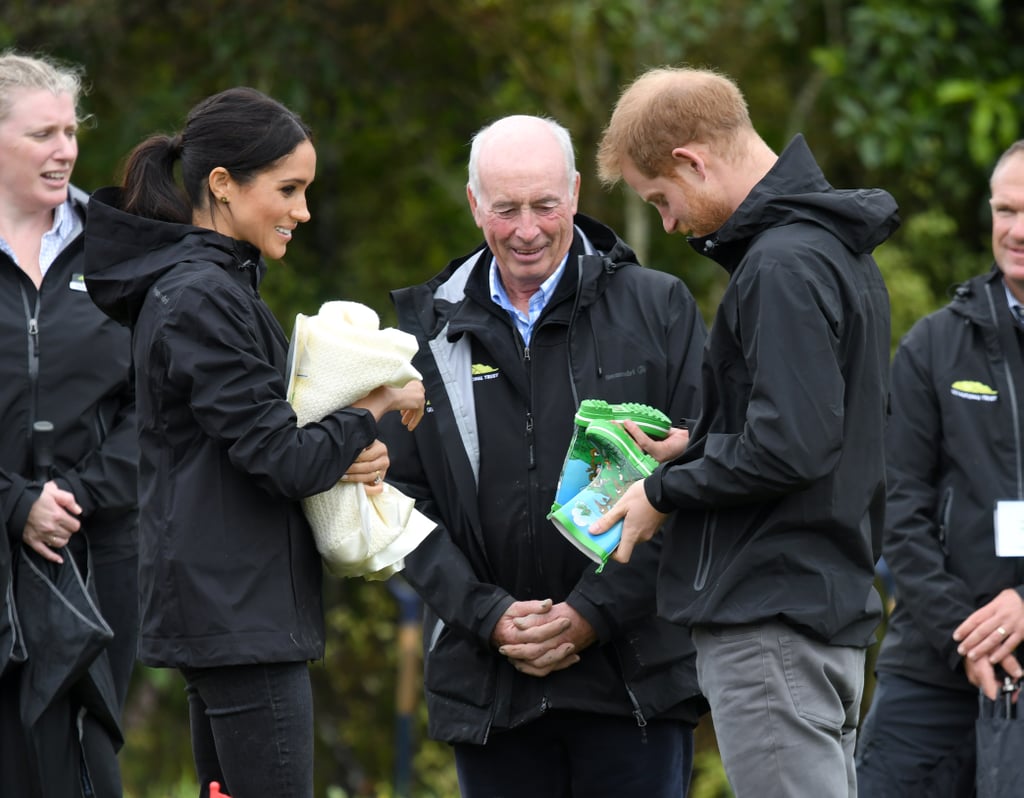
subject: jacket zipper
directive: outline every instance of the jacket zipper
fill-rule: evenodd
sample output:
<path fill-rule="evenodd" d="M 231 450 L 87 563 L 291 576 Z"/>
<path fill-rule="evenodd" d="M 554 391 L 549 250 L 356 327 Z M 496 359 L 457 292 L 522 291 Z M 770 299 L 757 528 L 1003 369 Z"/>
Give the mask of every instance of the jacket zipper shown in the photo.
<path fill-rule="evenodd" d="M 996 329 L 1006 382 L 1012 421 L 1015 456 L 1017 495 L 1018 500 L 1024 499 L 1024 448 L 1021 441 L 1021 420 L 1014 369 L 1011 365 L 1011 358 L 1016 358 L 1019 348 L 1019 342 L 1015 330 L 1009 326 L 1009 320 L 1004 318 L 1002 323 L 997 309 L 997 304 L 992 283 L 988 282 L 986 293 L 990 317 Z M 1021 561 L 1017 560 L 1014 570 L 1019 575 L 1021 571 Z"/>
<path fill-rule="evenodd" d="M 526 412 L 526 424 L 525 429 L 528 458 L 528 469 L 533 470 L 536 466 L 535 455 L 534 432 L 534 423 L 532 413 L 532 393 L 533 385 L 531 369 L 531 359 L 529 346 L 523 348 L 522 355 L 529 383 L 529 388 L 530 402 Z"/>
<path fill-rule="evenodd" d="M 29 415 L 28 434 L 30 438 L 33 424 L 36 420 L 40 349 L 39 330 L 40 299 L 41 291 L 37 293 L 33 310 L 26 288 L 22 283 L 20 287 L 26 319 L 27 335 L 27 359 L 29 383 Z"/>
<path fill-rule="evenodd" d="M 1003 353 L 1003 363 L 1010 401 L 1010 407 L 1015 444 L 1017 499 L 1024 499 L 1024 457 L 1022 455 L 1021 428 L 1020 415 L 1015 381 L 1008 359 L 1016 353 Z"/>
<path fill-rule="evenodd" d="M 622 677 L 622 682 L 628 698 L 632 707 L 632 714 L 641 733 L 641 743 L 646 744 L 647 740 L 646 727 L 648 723 L 639 702 L 624 675 L 624 670 L 622 662 L 622 655 L 617 647 L 613 647 L 620 674 Z"/>
<path fill-rule="evenodd" d="M 1006 381 L 1015 443 L 1017 498 L 1024 499 L 1024 454 L 1022 454 L 1020 413 L 1013 370 L 1010 364 L 1010 358 L 1015 357 L 1019 349 L 1014 331 L 1008 328 L 1009 321 L 1003 318 L 1002 325 L 993 293 L 991 282 L 986 293 L 991 320 L 998 336 L 1004 374 Z"/>
<path fill-rule="evenodd" d="M 533 386 L 532 363 L 529 345 L 522 348 L 522 356 L 528 383 L 528 406 L 526 410 L 525 431 L 528 460 L 527 462 L 528 502 L 527 510 L 528 532 L 531 550 L 535 550 L 537 544 L 538 532 L 533 525 L 534 509 L 533 505 L 536 497 L 536 462 L 534 430 L 534 420 L 532 412 L 533 404 Z M 543 559 L 537 557 L 537 584 L 543 584 L 545 575 L 544 570 Z M 530 585 L 530 591 L 536 589 L 537 585 Z"/>

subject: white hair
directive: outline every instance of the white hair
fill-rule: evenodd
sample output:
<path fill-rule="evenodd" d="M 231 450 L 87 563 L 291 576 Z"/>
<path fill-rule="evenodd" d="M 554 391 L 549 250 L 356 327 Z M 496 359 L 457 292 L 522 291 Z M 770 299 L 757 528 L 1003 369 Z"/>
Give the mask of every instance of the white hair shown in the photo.
<path fill-rule="evenodd" d="M 569 194 L 574 193 L 576 177 L 575 157 L 571 135 L 567 129 L 551 118 L 542 116 L 513 115 L 504 117 L 480 129 L 472 138 L 468 170 L 468 187 L 475 197 L 481 197 L 481 189 L 479 171 L 479 157 L 487 136 L 498 126 L 511 121 L 536 120 L 546 124 L 562 149 L 565 162 Z"/>

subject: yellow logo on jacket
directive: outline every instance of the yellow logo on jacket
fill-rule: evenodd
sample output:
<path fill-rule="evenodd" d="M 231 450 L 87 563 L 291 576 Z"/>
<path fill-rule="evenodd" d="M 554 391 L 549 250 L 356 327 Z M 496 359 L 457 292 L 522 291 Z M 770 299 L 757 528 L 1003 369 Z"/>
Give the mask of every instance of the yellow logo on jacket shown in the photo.
<path fill-rule="evenodd" d="M 997 401 L 998 396 L 998 392 L 985 384 L 977 381 L 969 380 L 958 380 L 952 384 L 951 389 L 952 395 L 962 398 L 975 401 L 993 402 Z"/>
<path fill-rule="evenodd" d="M 499 369 L 494 366 L 478 363 L 474 363 L 471 367 L 472 378 L 473 382 L 481 381 L 487 379 L 493 379 L 499 376 Z"/>

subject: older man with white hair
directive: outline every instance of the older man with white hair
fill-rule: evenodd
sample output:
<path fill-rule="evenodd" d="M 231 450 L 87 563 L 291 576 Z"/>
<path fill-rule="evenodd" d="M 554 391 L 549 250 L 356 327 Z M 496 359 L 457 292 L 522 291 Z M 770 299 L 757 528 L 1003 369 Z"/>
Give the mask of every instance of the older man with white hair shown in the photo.
<path fill-rule="evenodd" d="M 416 335 L 421 347 L 413 363 L 423 375 L 429 411 L 412 436 L 381 428 L 392 455 L 388 478 L 440 525 L 406 560 L 405 576 L 430 608 L 425 628 L 426 688 L 431 736 L 453 744 L 462 794 L 471 798 L 497 795 L 556 798 L 637 795 L 678 798 L 686 793 L 692 762 L 692 731 L 706 705 L 697 688 L 689 632 L 656 617 L 654 598 L 658 556 L 656 544 L 628 565 L 610 563 L 601 572 L 547 520 L 581 400 L 647 404 L 677 421 L 695 417 L 705 328 L 693 297 L 680 279 L 638 266 L 634 253 L 606 226 L 576 212 L 580 184 L 568 131 L 549 119 L 515 115 L 498 121 L 476 134 L 470 154 L 468 202 L 485 242 L 425 284 L 393 292 L 401 328 Z"/>

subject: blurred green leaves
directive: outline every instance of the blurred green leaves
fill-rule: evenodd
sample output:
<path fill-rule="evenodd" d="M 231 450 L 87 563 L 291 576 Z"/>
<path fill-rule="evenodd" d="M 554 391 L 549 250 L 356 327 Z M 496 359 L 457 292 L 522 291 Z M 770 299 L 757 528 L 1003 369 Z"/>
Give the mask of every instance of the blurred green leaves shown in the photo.
<path fill-rule="evenodd" d="M 253 85 L 281 99 L 312 124 L 318 153 L 318 177 L 310 192 L 311 222 L 300 228 L 284 262 L 274 263 L 262 290 L 288 331 L 296 312 L 315 313 L 322 301 L 340 298 L 366 302 L 393 324 L 388 291 L 430 277 L 481 239 L 465 202 L 465 165 L 472 133 L 505 113 L 551 114 L 573 131 L 583 183 L 580 210 L 608 221 L 633 245 L 647 265 L 683 276 L 710 319 L 726 274 L 679 239 L 662 234 L 656 213 L 620 188 L 607 192 L 594 177 L 595 145 L 622 86 L 648 66 L 685 62 L 717 68 L 740 82 L 759 131 L 776 151 L 802 131 L 834 186 L 881 186 L 896 196 L 905 223 L 877 253 L 891 294 L 894 343 L 918 317 L 945 303 L 950 286 L 990 266 L 987 177 L 995 159 L 1020 133 L 1024 93 L 1024 6 L 1004 0 L 723 0 L 682 4 L 669 0 L 287 0 L 271 5 L 255 0 L 50 0 L 6 0 L 0 15 L 0 46 L 45 52 L 84 66 L 92 89 L 83 106 L 96 122 L 82 131 L 76 182 L 89 190 L 115 181 L 123 155 L 150 132 L 175 130 L 196 100 L 233 84 Z M 349 795 L 388 795 L 393 776 L 397 609 L 385 585 L 336 579 L 327 583 L 329 650 L 322 665 L 313 664 L 317 709 L 319 796 L 331 785 Z M 139 669 L 127 720 L 126 781 L 134 798 L 188 795 L 191 764 L 182 686 L 173 672 Z M 448 747 L 426 741 L 422 706 L 417 717 L 414 796 L 449 796 L 457 793 Z M 711 743 L 703 735 L 693 795 L 703 798 L 724 794 Z"/>

